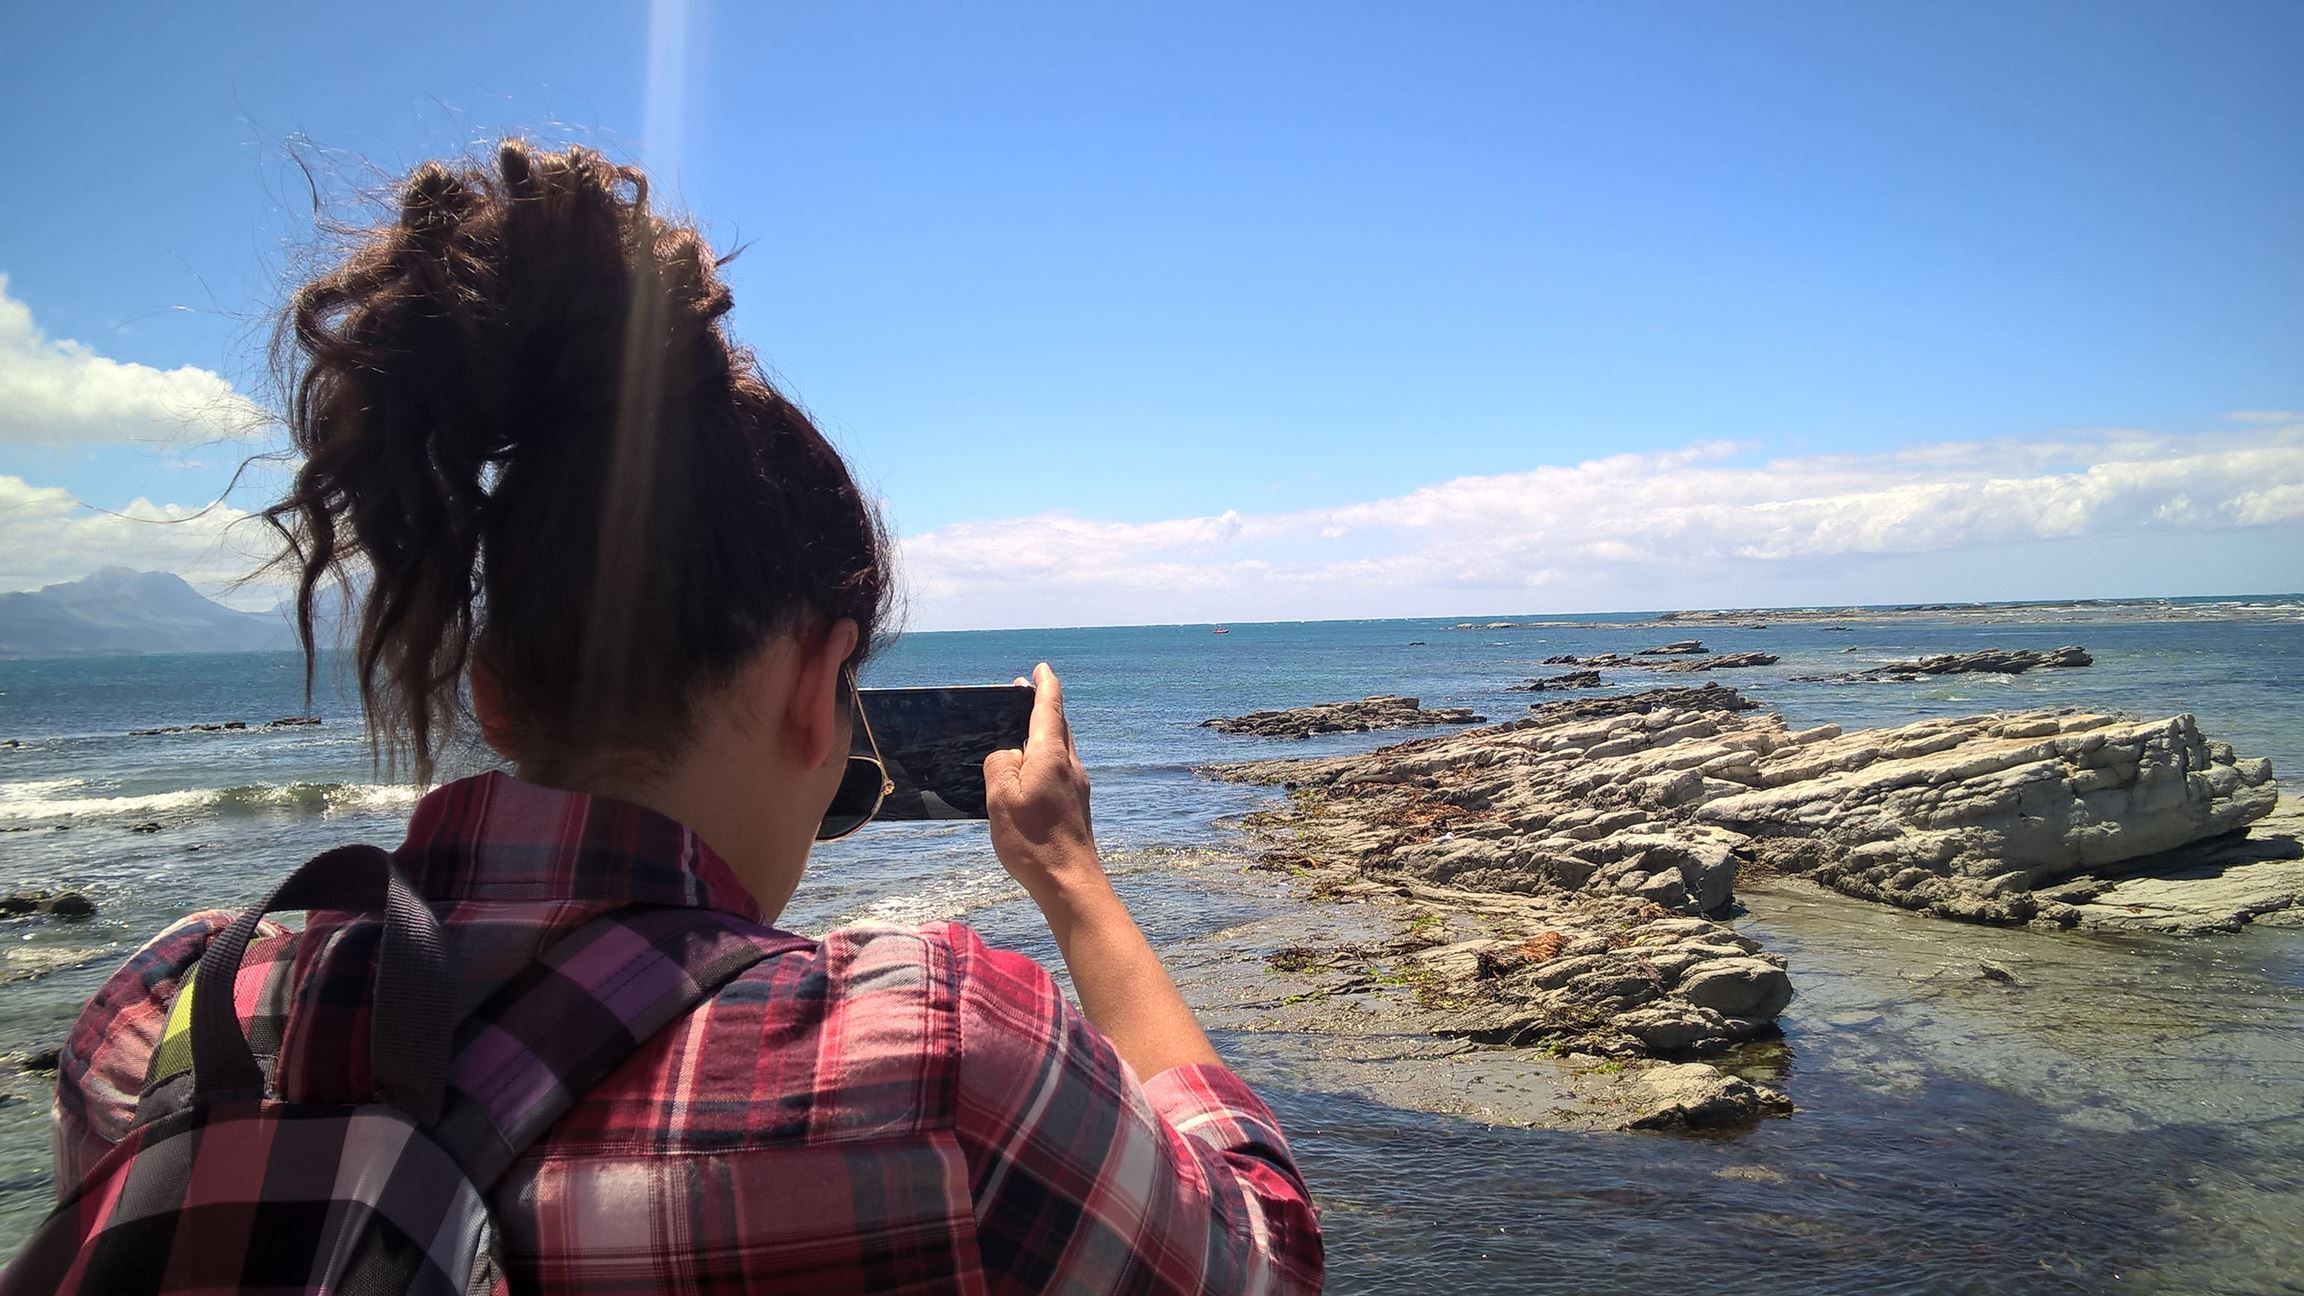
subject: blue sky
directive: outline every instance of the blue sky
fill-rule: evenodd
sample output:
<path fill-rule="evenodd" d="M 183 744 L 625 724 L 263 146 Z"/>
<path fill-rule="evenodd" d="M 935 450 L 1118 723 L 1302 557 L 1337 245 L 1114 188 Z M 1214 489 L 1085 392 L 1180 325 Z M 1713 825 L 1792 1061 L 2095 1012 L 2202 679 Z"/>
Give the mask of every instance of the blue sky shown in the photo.
<path fill-rule="evenodd" d="M 2304 587 L 2304 370 L 2304 5 L 2212 4 L 737 5 L 642 6 L 12 6 L 0 25 L 14 68 L 0 92 L 9 181 L 0 197 L 0 367 L 0 392 L 47 392 L 0 419 L 0 587 L 69 578 L 99 559 L 179 568 L 214 589 L 251 545 L 92 513 L 197 508 L 255 442 L 215 439 L 234 419 L 194 419 L 177 435 L 61 395 L 193 366 L 260 403 L 263 329 L 310 235 L 292 144 L 317 158 L 334 191 L 509 131 L 593 143 L 655 169 L 660 187 L 733 247 L 738 330 L 851 454 L 904 536 L 919 625 L 970 625 L 1646 607 L 1672 603 L 2191 593 Z"/>

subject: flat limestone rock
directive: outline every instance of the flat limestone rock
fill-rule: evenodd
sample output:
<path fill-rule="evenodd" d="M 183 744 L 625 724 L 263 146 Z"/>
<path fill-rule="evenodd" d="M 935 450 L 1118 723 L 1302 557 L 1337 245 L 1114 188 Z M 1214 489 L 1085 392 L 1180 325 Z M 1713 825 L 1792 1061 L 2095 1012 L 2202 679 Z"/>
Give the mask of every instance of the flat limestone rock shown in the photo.
<path fill-rule="evenodd" d="M 1225 733 L 1301 739 L 1319 733 L 1358 732 L 1392 728 L 1481 724 L 1486 719 L 1465 708 L 1422 709 L 1418 698 L 1393 695 L 1373 695 L 1361 700 L 1320 704 L 1283 710 L 1260 711 L 1237 717 L 1210 719 L 1201 724 Z"/>
<path fill-rule="evenodd" d="M 2234 930 L 2250 921 L 2276 925 L 2304 925 L 2304 805 L 2285 799 L 2276 811 L 2255 823 L 2246 835 L 2204 843 L 2132 864 L 2124 875 L 2106 878 L 2082 876 L 2043 892 L 2043 898 L 2073 905 L 2081 928 L 2190 934 Z"/>

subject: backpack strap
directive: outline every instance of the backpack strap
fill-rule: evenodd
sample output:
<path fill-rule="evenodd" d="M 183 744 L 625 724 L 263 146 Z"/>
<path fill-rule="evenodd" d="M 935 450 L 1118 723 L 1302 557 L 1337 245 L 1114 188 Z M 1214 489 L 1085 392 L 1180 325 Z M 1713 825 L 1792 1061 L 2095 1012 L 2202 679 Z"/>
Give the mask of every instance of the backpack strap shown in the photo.
<path fill-rule="evenodd" d="M 376 1086 L 390 1101 L 424 1123 L 439 1115 L 448 1071 L 449 1043 L 440 1025 L 452 1009 L 453 985 L 441 927 L 432 911 L 400 875 L 388 853 L 371 845 L 350 845 L 326 851 L 303 864 L 266 897 L 209 942 L 193 978 L 189 1026 L 193 1105 L 263 1098 L 266 1081 L 236 1013 L 235 981 L 249 943 L 265 914 L 278 910 L 333 910 L 382 915 L 384 923 L 370 1033 Z"/>
<path fill-rule="evenodd" d="M 600 916 L 562 938 L 497 990 L 457 1028 L 446 1099 L 433 1133 L 484 1192 L 589 1089 L 598 1084 L 663 1028 L 695 1008 L 752 966 L 774 955 L 808 947 L 808 939 L 768 930 L 730 914 L 695 908 L 635 906 Z"/>

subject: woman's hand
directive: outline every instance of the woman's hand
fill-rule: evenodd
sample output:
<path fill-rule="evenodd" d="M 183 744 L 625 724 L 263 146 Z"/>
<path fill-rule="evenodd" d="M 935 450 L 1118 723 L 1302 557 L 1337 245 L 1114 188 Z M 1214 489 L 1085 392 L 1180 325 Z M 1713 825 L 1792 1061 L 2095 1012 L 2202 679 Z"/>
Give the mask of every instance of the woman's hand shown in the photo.
<path fill-rule="evenodd" d="M 1062 920 L 1080 900 L 1108 890 L 1091 828 L 1089 780 L 1076 752 L 1063 709 L 1061 684 L 1053 670 L 1044 662 L 1034 669 L 1036 696 L 1024 748 L 998 750 L 986 757 L 983 769 L 992 844 L 1002 864 L 1026 889 L 1053 924 Z"/>
<path fill-rule="evenodd" d="M 1091 831 L 1088 778 L 1078 759 L 1063 711 L 1061 684 L 1044 662 L 1033 673 L 1037 694 L 1024 748 L 995 751 L 984 762 L 991 836 L 998 858 L 1036 901 L 1065 959 L 1083 1013 L 1102 1030 L 1122 1058 L 1144 1079 L 1179 1065 L 1218 1063 L 1218 1059 L 1161 963 L 1104 874 Z"/>

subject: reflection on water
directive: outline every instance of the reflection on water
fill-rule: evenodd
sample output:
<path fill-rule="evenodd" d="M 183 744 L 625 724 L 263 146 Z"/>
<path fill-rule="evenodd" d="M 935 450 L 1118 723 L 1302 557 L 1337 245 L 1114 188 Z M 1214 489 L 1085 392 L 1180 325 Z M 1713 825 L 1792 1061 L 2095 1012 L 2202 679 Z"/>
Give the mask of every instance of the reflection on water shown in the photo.
<path fill-rule="evenodd" d="M 2296 990 L 2304 945 L 2297 932 L 2255 931 L 2221 941 L 2113 940 L 1952 926 L 1822 893 L 1759 893 L 1744 924 L 1791 957 L 1803 994 L 1785 1018 L 1786 1042 L 1752 1059 L 1782 1071 L 1800 1112 L 1742 1133 L 1701 1137 L 1570 1134 L 1482 1127 L 1295 1086 L 1272 1095 L 1328 1210 L 1335 1291 L 1409 1290 L 1827 1292 L 2296 1291 L 2304 1262 L 2304 995 Z M 1987 958 L 2017 979 L 1982 976 Z"/>

